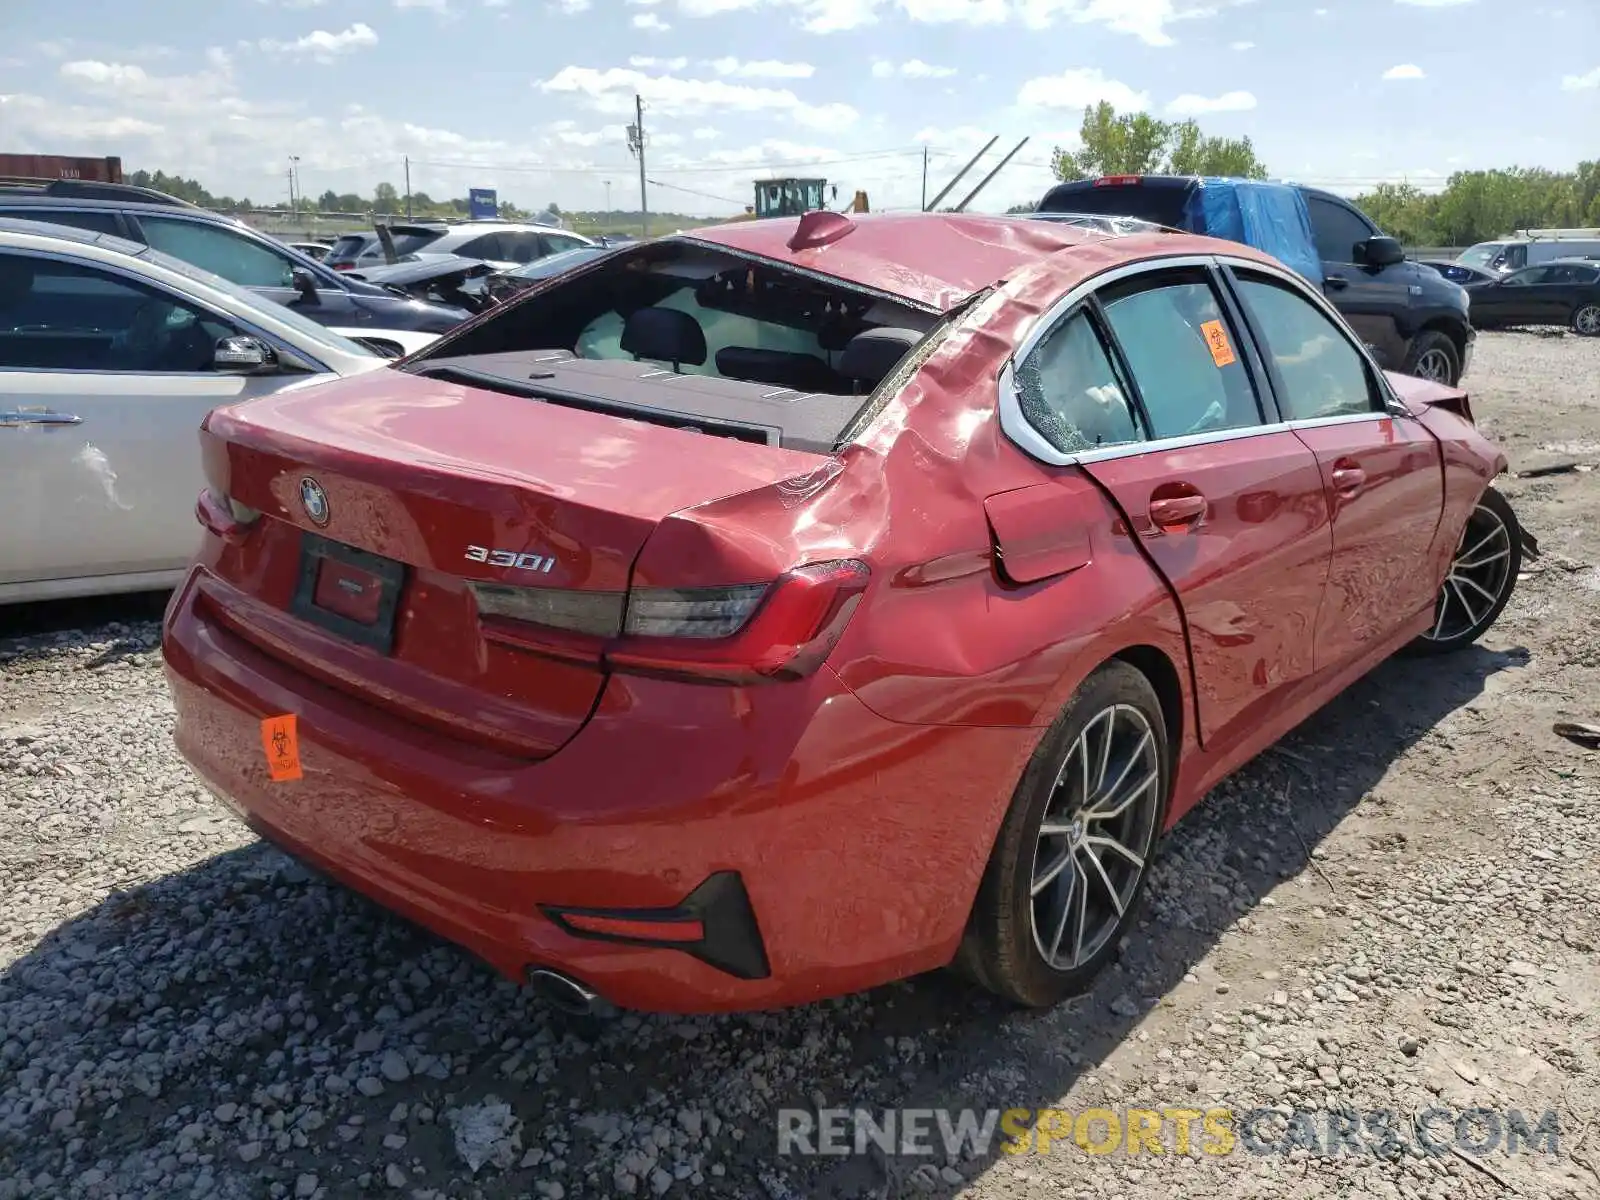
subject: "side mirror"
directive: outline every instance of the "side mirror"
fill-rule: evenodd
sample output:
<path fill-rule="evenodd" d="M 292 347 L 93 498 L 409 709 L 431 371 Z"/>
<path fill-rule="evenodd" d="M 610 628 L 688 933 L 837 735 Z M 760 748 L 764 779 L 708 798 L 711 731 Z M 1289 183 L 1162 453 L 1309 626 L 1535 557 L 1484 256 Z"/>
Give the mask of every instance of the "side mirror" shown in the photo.
<path fill-rule="evenodd" d="M 213 357 L 213 368 L 217 373 L 233 375 L 254 375 L 268 373 L 277 367 L 277 357 L 272 348 L 258 338 L 244 335 L 221 338 L 215 345 Z"/>
<path fill-rule="evenodd" d="M 291 283 L 303 299 L 310 303 L 317 303 L 319 299 L 315 278 L 310 271 L 303 267 L 295 267 L 291 273 Z"/>
<path fill-rule="evenodd" d="M 1405 258 L 1404 250 L 1400 242 L 1394 238 L 1380 235 L 1368 239 L 1356 245 L 1357 261 L 1375 268 L 1385 267 L 1403 262 Z"/>

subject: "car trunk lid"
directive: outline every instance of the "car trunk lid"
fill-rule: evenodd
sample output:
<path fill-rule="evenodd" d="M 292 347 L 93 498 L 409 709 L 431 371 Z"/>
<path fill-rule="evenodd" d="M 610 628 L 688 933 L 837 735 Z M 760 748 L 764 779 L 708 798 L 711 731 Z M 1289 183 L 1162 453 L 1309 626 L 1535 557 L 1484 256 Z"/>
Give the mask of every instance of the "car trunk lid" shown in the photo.
<path fill-rule="evenodd" d="M 534 757 L 553 752 L 584 723 L 598 699 L 607 672 L 599 648 L 605 630 L 567 627 L 571 644 L 561 655 L 502 632 L 488 602 L 503 592 L 572 610 L 620 611 L 634 560 L 657 525 L 674 512 L 802 475 L 820 463 L 814 455 L 575 409 L 386 369 L 368 377 L 269 397 L 213 411 L 202 433 L 210 489 L 250 521 L 220 552 L 207 600 L 211 616 L 242 638 L 320 681 L 462 737 Z"/>

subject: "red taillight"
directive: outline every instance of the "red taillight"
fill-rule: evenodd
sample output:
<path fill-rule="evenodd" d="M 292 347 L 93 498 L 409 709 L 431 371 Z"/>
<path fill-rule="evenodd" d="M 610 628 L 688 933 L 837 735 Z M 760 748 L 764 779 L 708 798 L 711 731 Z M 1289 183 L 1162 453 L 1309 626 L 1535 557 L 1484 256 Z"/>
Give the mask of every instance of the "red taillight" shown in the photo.
<path fill-rule="evenodd" d="M 1142 177 L 1136 174 L 1121 174 L 1101 177 L 1095 180 L 1094 186 L 1113 186 L 1138 184 Z"/>
<path fill-rule="evenodd" d="M 196 507 L 196 517 L 207 531 L 231 543 L 236 543 L 242 540 L 252 525 L 261 518 L 261 511 L 250 508 L 209 488 L 200 493 Z"/>
<path fill-rule="evenodd" d="M 559 657 L 598 661 L 617 671 L 736 683 L 799 678 L 817 669 L 830 653 L 869 583 L 870 568 L 855 559 L 796 567 L 771 583 L 688 589 L 639 588 L 627 593 L 593 593 L 472 583 L 486 638 Z"/>
<path fill-rule="evenodd" d="M 345 263 L 342 262 L 338 263 L 326 264 L 336 271 L 347 271 L 353 269 L 355 265 L 354 263 Z"/>

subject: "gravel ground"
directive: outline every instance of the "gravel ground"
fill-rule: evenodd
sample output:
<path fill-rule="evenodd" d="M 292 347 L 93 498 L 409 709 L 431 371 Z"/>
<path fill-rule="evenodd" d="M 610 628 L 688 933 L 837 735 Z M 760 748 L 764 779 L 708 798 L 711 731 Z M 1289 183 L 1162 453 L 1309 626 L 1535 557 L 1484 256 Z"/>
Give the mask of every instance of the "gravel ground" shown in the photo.
<path fill-rule="evenodd" d="M 1553 720 L 1600 721 L 1600 485 L 1576 465 L 1600 464 L 1600 341 L 1504 333 L 1482 337 L 1470 381 L 1478 414 L 1524 472 L 1504 488 L 1546 549 L 1486 644 L 1442 662 L 1388 664 L 1220 789 L 1168 838 L 1144 927 L 1091 995 L 1046 1015 L 1008 1013 L 941 974 L 801 1011 L 718 1019 L 634 1017 L 590 1027 L 547 1012 L 463 954 L 302 869 L 221 815 L 169 745 L 171 718 L 149 606 L 110 610 L 124 621 L 0 641 L 0 1197 L 553 1197 L 593 1195 L 1087 1197 L 1600 1197 L 1600 1029 L 1600 871 L 1593 817 L 1600 802 L 1600 756 L 1552 735 Z M 777 1155 L 776 1109 L 835 1105 L 1060 1109 L 1146 1107 L 1392 1111 L 1401 1139 L 1396 1154 L 1236 1153 L 1174 1152 L 1088 1156 L 1064 1140 L 1047 1154 L 863 1155 L 821 1160 Z M 1559 1116 L 1557 1153 L 1421 1154 L 1411 1120 L 1429 1107 L 1456 1113 L 1477 1106 Z"/>

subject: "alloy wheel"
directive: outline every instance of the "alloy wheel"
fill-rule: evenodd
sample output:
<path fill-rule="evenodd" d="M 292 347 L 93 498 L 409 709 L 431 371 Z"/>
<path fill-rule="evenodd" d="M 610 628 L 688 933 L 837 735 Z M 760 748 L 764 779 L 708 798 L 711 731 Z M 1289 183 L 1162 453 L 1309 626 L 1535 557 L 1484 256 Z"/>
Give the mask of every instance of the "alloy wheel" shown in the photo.
<path fill-rule="evenodd" d="M 1512 532 L 1503 518 L 1490 506 L 1480 502 L 1469 519 L 1436 603 L 1435 624 L 1424 636 L 1430 641 L 1447 642 L 1459 638 L 1473 630 L 1498 608 L 1507 589 L 1512 586 Z"/>
<path fill-rule="evenodd" d="M 1424 352 L 1418 359 L 1415 370 L 1416 377 L 1448 385 L 1451 381 L 1451 362 L 1448 355 L 1441 349 L 1431 349 Z"/>
<path fill-rule="evenodd" d="M 1046 963 L 1057 971 L 1071 971 L 1093 958 L 1115 933 L 1134 898 L 1148 861 L 1161 801 L 1161 767 L 1157 740 L 1145 715 L 1132 705 L 1116 704 L 1103 709 L 1085 724 L 1057 773 L 1038 832 L 1031 872 L 1031 921 L 1034 944 Z"/>
<path fill-rule="evenodd" d="M 1591 305 L 1583 307 L 1576 312 L 1573 319 L 1573 329 L 1582 336 L 1595 336 L 1600 335 L 1600 305 Z"/>

